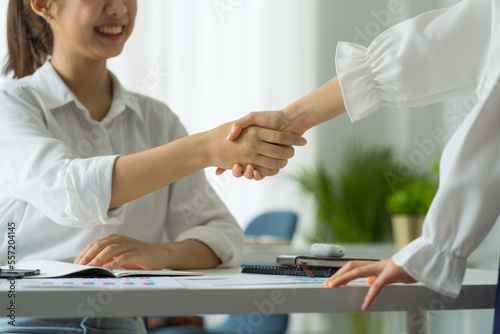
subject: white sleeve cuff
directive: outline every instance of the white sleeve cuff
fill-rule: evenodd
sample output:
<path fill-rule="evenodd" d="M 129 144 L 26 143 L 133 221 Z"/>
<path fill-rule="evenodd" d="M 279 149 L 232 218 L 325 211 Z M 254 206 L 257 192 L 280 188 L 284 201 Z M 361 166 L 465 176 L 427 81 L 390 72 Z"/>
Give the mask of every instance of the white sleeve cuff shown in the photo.
<path fill-rule="evenodd" d="M 402 267 L 416 280 L 424 284 L 431 289 L 449 297 L 455 298 L 459 295 L 466 268 L 466 259 L 462 257 L 457 257 L 444 250 L 441 250 L 426 242 L 423 237 L 419 237 L 412 242 L 397 253 L 393 257 L 395 264 Z"/>
<path fill-rule="evenodd" d="M 112 175 L 115 161 L 119 156 L 103 156 L 90 159 L 73 159 L 67 167 L 64 179 L 66 194 L 66 206 L 64 211 L 67 216 L 68 226 L 88 228 L 98 224 L 118 225 L 123 224 L 127 203 L 112 210 L 109 209 L 111 199 Z"/>
<path fill-rule="evenodd" d="M 377 91 L 376 84 L 374 80 L 368 54 L 366 47 L 352 43 L 344 42 L 339 42 L 337 47 L 336 56 L 336 70 L 341 87 L 345 106 L 351 121 L 357 121 L 377 111 L 380 107 L 380 100 Z"/>
<path fill-rule="evenodd" d="M 226 234 L 222 233 L 221 230 L 207 226 L 197 226 L 181 233 L 175 239 L 175 241 L 179 241 L 193 239 L 201 242 L 208 246 L 220 259 L 221 263 L 218 268 L 234 267 L 240 263 L 241 252 L 236 251 L 233 244 Z"/>

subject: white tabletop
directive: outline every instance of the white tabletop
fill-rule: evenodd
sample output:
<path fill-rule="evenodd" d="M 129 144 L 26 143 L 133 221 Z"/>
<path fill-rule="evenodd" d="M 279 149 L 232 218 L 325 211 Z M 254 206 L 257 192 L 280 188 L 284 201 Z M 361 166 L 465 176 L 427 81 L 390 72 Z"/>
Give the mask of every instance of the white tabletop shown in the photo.
<path fill-rule="evenodd" d="M 116 291 L 104 288 L 89 287 L 84 289 L 66 288 L 30 288 L 16 287 L 14 296 L 9 296 L 10 285 L 8 280 L 0 280 L 0 309 L 6 310 L 14 300 L 16 316 L 58 317 L 107 316 L 121 316 L 132 315 L 143 316 L 166 315 L 211 314 L 247 314 L 258 313 L 263 314 L 296 313 L 359 312 L 364 297 L 368 289 L 364 282 L 356 282 L 342 288 L 326 288 L 320 283 L 229 286 L 204 286 L 186 285 L 186 289 L 163 289 L 141 290 L 132 287 Z M 494 308 L 497 278 L 497 271 L 467 269 L 462 292 L 457 300 L 451 300 L 419 284 L 404 285 L 396 284 L 384 288 L 372 305 L 369 311 L 396 311 L 474 309 Z M 236 270 L 203 270 L 207 278 L 213 275 L 253 275 L 240 273 Z"/>

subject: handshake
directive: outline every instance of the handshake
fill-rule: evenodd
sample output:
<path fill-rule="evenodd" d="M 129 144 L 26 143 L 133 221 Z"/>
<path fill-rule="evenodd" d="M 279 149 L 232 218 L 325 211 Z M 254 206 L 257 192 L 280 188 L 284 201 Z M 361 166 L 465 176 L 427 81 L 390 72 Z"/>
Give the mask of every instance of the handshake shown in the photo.
<path fill-rule="evenodd" d="M 213 161 L 212 165 L 218 166 L 216 174 L 221 175 L 227 169 L 232 169 L 232 173 L 236 177 L 244 176 L 248 179 L 260 180 L 267 176 L 276 175 L 281 168 L 285 167 L 289 159 L 293 157 L 295 152 L 293 146 L 304 146 L 307 142 L 301 135 L 307 130 L 296 126 L 292 115 L 284 111 L 264 111 L 262 112 L 253 112 L 234 122 L 225 124 L 207 133 L 213 133 L 214 138 L 218 138 L 218 142 L 210 146 L 216 151 L 211 157 L 218 157 L 220 161 Z M 223 137 L 225 142 L 220 142 Z"/>

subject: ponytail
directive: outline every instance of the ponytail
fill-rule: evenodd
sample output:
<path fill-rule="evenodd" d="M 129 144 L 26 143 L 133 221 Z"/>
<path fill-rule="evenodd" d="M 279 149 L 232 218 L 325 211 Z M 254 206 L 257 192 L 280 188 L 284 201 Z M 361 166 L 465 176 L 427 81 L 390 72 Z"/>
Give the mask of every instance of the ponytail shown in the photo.
<path fill-rule="evenodd" d="M 52 53 L 53 43 L 53 36 L 49 26 L 45 19 L 34 12 L 31 7 L 30 0 L 9 0 L 7 20 L 7 33 L 8 55 L 7 61 L 3 71 L 3 75 L 8 75 L 12 70 L 14 78 L 21 78 L 33 74 L 37 69 L 43 65 L 47 58 Z"/>

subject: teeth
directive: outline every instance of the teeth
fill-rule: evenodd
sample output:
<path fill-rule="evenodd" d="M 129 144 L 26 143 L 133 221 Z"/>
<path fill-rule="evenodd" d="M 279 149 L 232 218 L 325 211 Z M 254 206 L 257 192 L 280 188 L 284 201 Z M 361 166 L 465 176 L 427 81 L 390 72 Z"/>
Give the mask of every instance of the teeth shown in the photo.
<path fill-rule="evenodd" d="M 111 35 L 117 35 L 123 32 L 123 27 L 121 26 L 116 26 L 114 27 L 98 27 L 97 30 L 98 31 L 101 33 Z"/>

